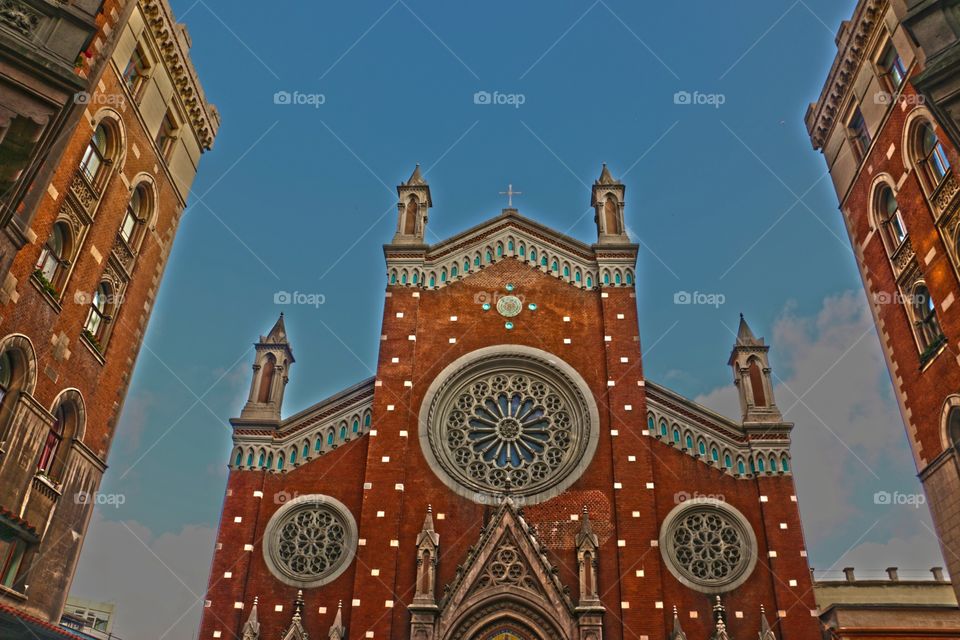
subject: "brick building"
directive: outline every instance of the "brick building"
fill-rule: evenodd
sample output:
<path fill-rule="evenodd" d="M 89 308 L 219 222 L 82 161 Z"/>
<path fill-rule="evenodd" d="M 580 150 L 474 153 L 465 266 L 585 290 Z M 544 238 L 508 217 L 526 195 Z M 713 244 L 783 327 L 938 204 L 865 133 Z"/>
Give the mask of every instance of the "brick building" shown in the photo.
<path fill-rule="evenodd" d="M 87 92 L 103 57 L 95 55 L 89 47 L 98 30 L 98 20 L 103 0 L 67 0 L 55 3 L 18 0 L 5 3 L 0 14 L 0 226 L 6 227 L 11 216 L 20 209 L 25 193 L 52 150 L 59 146 L 72 121 L 78 96 Z M 8 263 L 14 245 L 22 246 L 23 238 L 17 225 L 0 235 L 0 264 Z"/>
<path fill-rule="evenodd" d="M 936 55 L 943 47 L 927 52 L 917 43 L 946 38 L 950 30 L 930 28 L 956 2 L 861 0 L 837 34 L 838 53 L 818 101 L 810 106 L 805 119 L 814 147 L 822 152 L 830 172 L 876 325 L 917 467 L 922 480 L 955 590 L 960 593 L 960 465 L 957 455 L 960 433 L 960 283 L 960 183 L 956 174 L 958 159 L 956 143 L 936 114 L 949 114 L 951 97 L 939 107 L 930 103 L 929 95 L 940 96 L 951 72 L 955 83 L 960 76 L 960 67 Z M 919 94 L 913 82 L 919 78 L 930 93 Z M 924 66 L 936 57 L 936 74 Z M 906 16 L 913 32 L 905 27 Z"/>
<path fill-rule="evenodd" d="M 418 170 L 399 187 L 398 222 L 394 239 L 386 247 L 386 290 L 377 374 L 288 418 L 281 415 L 284 385 L 295 375 L 293 351 L 283 316 L 257 344 L 249 399 L 234 424 L 234 449 L 199 638 L 215 638 L 445 638 L 701 638 L 730 636 L 815 640 L 820 633 L 790 464 L 790 424 L 785 423 L 774 401 L 767 347 L 742 320 L 729 361 L 743 406 L 742 421 L 730 421 L 643 377 L 635 288 L 637 248 L 624 233 L 624 186 L 604 168 L 591 193 L 598 226 L 597 242 L 587 245 L 509 210 L 435 245 L 424 244 L 432 191 Z"/>
<path fill-rule="evenodd" d="M 127 388 L 201 154 L 211 146 L 218 127 L 218 113 L 206 101 L 189 57 L 190 40 L 185 28 L 175 22 L 166 0 L 105 0 L 91 48 L 106 59 L 90 93 L 83 98 L 80 120 L 69 134 L 49 181 L 32 187 L 41 197 L 21 228 L 24 244 L 12 255 L 0 291 L 0 629 L 4 638 L 46 638 L 49 624 L 58 625 L 92 511 Z"/>

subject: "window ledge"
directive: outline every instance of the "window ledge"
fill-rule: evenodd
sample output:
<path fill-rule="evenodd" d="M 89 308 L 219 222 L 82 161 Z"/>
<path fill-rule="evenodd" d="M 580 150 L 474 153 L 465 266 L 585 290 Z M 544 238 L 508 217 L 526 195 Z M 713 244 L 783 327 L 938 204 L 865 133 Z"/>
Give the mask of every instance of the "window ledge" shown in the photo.
<path fill-rule="evenodd" d="M 80 341 L 96 359 L 101 365 L 105 364 L 105 358 L 103 354 L 90 340 L 83 332 L 80 336 Z"/>
<path fill-rule="evenodd" d="M 42 299 L 58 314 L 62 312 L 62 307 L 59 301 L 46 287 L 40 280 L 37 275 L 32 274 L 30 278 L 30 283 L 39 293 Z"/>
<path fill-rule="evenodd" d="M 7 586 L 0 584 L 0 594 L 19 600 L 24 602 L 28 600 L 27 595 L 21 592 Z"/>
<path fill-rule="evenodd" d="M 945 349 L 948 342 L 946 336 L 941 336 L 938 340 L 932 343 L 924 352 L 920 354 L 920 366 L 921 372 L 927 369 L 932 363 Z"/>

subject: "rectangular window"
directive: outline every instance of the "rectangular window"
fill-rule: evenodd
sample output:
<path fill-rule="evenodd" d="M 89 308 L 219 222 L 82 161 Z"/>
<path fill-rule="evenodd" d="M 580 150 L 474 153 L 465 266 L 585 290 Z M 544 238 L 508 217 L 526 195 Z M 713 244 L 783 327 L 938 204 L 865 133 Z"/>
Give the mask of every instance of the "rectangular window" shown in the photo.
<path fill-rule="evenodd" d="M 137 45 L 134 50 L 128 63 L 123 73 L 123 79 L 132 95 L 136 97 L 147 77 L 147 73 L 149 68 L 146 57 L 140 45 Z"/>
<path fill-rule="evenodd" d="M 903 84 L 906 78 L 906 69 L 895 47 L 890 42 L 884 50 L 879 61 L 880 70 L 890 89 L 895 92 L 899 90 Z"/>
<path fill-rule="evenodd" d="M 854 146 L 858 159 L 863 159 L 871 145 L 871 138 L 859 106 L 856 106 L 848 122 L 848 130 L 850 138 Z"/>
<path fill-rule="evenodd" d="M 19 575 L 21 566 L 26 549 L 26 545 L 25 541 L 12 535 L 9 539 L 0 539 L 0 562 L 2 562 L 2 567 L 0 567 L 0 583 L 5 587 L 13 589 L 17 589 L 17 579 Z M 7 534 L 12 533 L 8 530 L 1 533 Z"/>
<path fill-rule="evenodd" d="M 168 110 L 162 121 L 155 140 L 156 144 L 162 155 L 166 159 L 168 158 L 172 149 L 177 136 L 178 126 L 170 111 Z"/>

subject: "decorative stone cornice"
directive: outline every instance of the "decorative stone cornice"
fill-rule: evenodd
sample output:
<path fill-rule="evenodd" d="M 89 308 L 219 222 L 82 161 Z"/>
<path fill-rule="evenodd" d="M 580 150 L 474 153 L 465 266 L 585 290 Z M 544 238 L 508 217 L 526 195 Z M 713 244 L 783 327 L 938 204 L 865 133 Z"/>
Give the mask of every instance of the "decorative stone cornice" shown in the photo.
<path fill-rule="evenodd" d="M 211 148 L 220 124 L 219 114 L 215 107 L 207 102 L 196 72 L 191 61 L 185 34 L 181 34 L 183 27 L 175 22 L 167 0 L 142 0 L 141 4 L 149 27 L 155 39 L 166 67 L 169 71 L 192 128 L 201 147 L 206 150 Z"/>
<path fill-rule="evenodd" d="M 886 4 L 885 0 L 860 0 L 851 19 L 843 23 L 836 39 L 838 51 L 818 101 L 808 108 L 806 120 L 809 135 L 815 149 L 822 149 L 844 102 L 852 81 L 865 56 L 867 46 L 876 28 L 881 24 L 881 8 Z"/>

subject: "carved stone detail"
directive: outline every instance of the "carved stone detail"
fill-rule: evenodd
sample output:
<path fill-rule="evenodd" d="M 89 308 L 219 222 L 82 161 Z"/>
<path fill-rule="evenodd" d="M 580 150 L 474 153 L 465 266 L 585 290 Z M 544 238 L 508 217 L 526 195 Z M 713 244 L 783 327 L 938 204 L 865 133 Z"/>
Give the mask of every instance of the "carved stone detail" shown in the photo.
<path fill-rule="evenodd" d="M 938 214 L 942 214 L 951 206 L 960 190 L 960 183 L 952 173 L 950 173 L 936 191 L 933 201 Z"/>
<path fill-rule="evenodd" d="M 0 24 L 4 25 L 26 36 L 30 35 L 36 30 L 40 23 L 43 16 L 38 12 L 19 0 L 0 0 Z"/>

